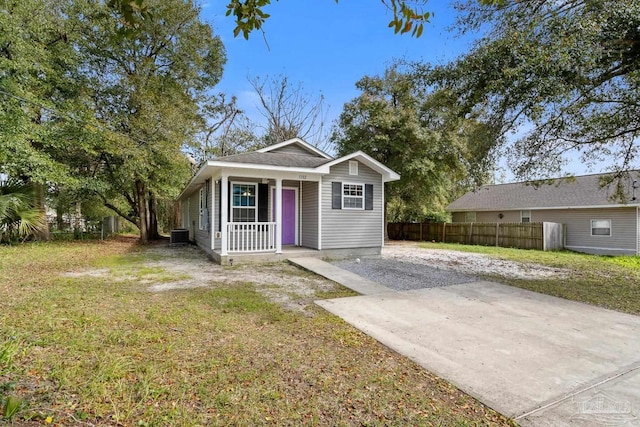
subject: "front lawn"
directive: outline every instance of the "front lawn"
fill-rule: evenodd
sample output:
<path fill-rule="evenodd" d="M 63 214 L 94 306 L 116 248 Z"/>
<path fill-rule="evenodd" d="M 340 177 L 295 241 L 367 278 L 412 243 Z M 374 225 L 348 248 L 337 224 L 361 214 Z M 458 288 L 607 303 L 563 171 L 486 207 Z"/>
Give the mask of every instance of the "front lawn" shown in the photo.
<path fill-rule="evenodd" d="M 565 251 L 558 252 L 514 249 L 496 247 L 435 243 L 422 243 L 418 246 L 427 249 L 443 249 L 484 254 L 491 257 L 527 264 L 536 264 L 568 270 L 568 274 L 544 279 L 532 279 L 508 278 L 490 275 L 485 277 L 511 285 L 538 292 L 634 314 L 640 314 L 640 256 L 598 256 Z"/>
<path fill-rule="evenodd" d="M 337 285 L 317 283 L 317 278 L 284 264 L 253 268 L 237 266 L 213 271 L 205 282 L 192 279 L 188 268 L 178 268 L 179 259 L 170 260 L 176 269 L 162 268 L 163 255 L 137 247 L 134 241 L 123 239 L 100 242 L 60 242 L 0 247 L 0 423 L 10 418 L 17 425 L 108 425 L 133 426 L 186 425 L 513 425 L 511 422 L 450 385 L 311 303 L 312 298 L 352 294 Z M 312 283 L 320 290 L 311 296 L 266 279 L 270 274 L 301 283 Z M 228 281 L 236 274 L 253 274 L 256 280 Z"/>

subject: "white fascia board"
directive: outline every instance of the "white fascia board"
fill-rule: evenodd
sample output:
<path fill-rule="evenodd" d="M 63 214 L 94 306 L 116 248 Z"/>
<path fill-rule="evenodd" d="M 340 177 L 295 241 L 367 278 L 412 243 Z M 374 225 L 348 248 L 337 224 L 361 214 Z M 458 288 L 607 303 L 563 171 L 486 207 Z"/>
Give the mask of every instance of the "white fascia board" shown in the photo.
<path fill-rule="evenodd" d="M 567 210 L 590 209 L 624 208 L 631 208 L 640 206 L 640 204 L 616 204 L 614 205 L 598 205 L 576 206 L 535 207 L 507 208 L 494 207 L 490 208 L 481 208 L 481 209 L 469 207 L 470 208 L 459 208 L 451 209 L 445 208 L 445 211 L 453 213 L 458 212 L 464 212 L 471 211 L 482 212 L 505 211 L 515 211 L 528 210 L 532 211 L 543 210 Z"/>
<path fill-rule="evenodd" d="M 183 196 L 191 193 L 196 187 L 204 182 L 202 175 L 203 175 L 206 168 L 206 164 L 199 169 L 182 191 L 177 198 L 177 200 L 181 200 Z"/>
<path fill-rule="evenodd" d="M 240 168 L 226 167 L 219 170 L 227 176 L 232 176 L 242 178 L 262 178 L 275 179 L 279 178 L 288 180 L 303 181 L 317 181 L 320 179 L 320 175 L 314 169 L 299 169 L 285 168 L 288 170 L 279 170 L 260 168 Z"/>
<path fill-rule="evenodd" d="M 326 174 L 330 173 L 330 167 L 343 162 L 356 158 L 364 163 L 364 164 L 380 173 L 383 177 L 383 182 L 395 181 L 400 179 L 400 175 L 383 164 L 361 151 L 358 151 L 339 158 L 320 166 L 316 169 L 321 171 Z"/>
<path fill-rule="evenodd" d="M 286 174 L 299 174 L 303 175 L 318 174 L 317 169 L 313 168 L 290 167 L 286 166 L 278 166 L 261 164 L 245 163 L 230 162 L 208 161 L 207 167 L 219 168 L 236 172 L 243 173 L 240 171 L 254 171 L 256 170 L 266 172 L 278 172 Z"/>
<path fill-rule="evenodd" d="M 228 162 L 219 162 L 211 160 L 198 170 L 187 186 L 183 190 L 176 200 L 180 200 L 185 196 L 193 192 L 209 178 L 219 179 L 223 172 L 227 176 L 234 176 L 252 178 L 266 178 L 275 179 L 280 178 L 285 179 L 317 182 L 320 178 L 320 174 L 316 169 L 310 168 L 296 168 L 255 164 Z"/>
<path fill-rule="evenodd" d="M 299 138 L 293 138 L 255 151 L 259 152 L 264 153 L 283 147 L 296 143 L 302 145 L 306 149 L 311 152 L 327 159 L 332 159 L 332 157 L 310 144 L 303 140 Z"/>

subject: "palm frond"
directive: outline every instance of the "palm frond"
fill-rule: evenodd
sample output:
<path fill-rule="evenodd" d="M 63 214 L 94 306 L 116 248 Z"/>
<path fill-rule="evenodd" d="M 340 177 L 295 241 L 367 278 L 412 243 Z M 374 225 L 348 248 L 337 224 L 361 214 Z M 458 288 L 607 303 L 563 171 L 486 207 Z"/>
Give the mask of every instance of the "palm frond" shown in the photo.
<path fill-rule="evenodd" d="M 16 238 L 25 239 L 29 237 L 39 230 L 46 226 L 45 214 L 36 206 L 35 199 L 35 191 L 32 184 L 26 183 L 13 179 L 8 180 L 0 182 L 0 241 L 8 241 Z"/>

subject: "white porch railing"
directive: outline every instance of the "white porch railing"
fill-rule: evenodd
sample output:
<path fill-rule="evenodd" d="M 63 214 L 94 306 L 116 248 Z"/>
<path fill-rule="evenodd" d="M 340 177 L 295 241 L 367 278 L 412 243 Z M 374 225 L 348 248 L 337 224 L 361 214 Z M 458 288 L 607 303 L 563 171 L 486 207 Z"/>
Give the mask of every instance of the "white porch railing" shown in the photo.
<path fill-rule="evenodd" d="M 250 252 L 275 251 L 276 247 L 276 222 L 236 222 L 227 224 L 227 243 L 229 252 Z"/>

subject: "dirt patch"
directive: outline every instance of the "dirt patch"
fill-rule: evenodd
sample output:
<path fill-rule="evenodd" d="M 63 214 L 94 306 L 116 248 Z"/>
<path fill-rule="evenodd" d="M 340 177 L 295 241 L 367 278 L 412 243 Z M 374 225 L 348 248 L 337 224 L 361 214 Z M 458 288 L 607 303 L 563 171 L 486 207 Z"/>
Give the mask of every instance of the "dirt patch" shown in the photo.
<path fill-rule="evenodd" d="M 87 271 L 78 271 L 66 272 L 62 274 L 65 277 L 106 277 L 110 275 L 110 270 L 105 268 L 103 269 L 98 269 Z"/>
<path fill-rule="evenodd" d="M 426 265 L 437 268 L 450 270 L 470 275 L 498 275 L 505 278 L 526 279 L 541 279 L 568 276 L 571 272 L 565 269 L 555 268 L 534 264 L 527 264 L 493 258 L 483 254 L 453 251 L 454 250 L 420 248 L 416 243 L 408 242 L 391 242 L 382 249 L 382 258 L 395 259 L 406 262 Z"/>
<path fill-rule="evenodd" d="M 161 292 L 218 286 L 222 284 L 245 283 L 252 283 L 261 294 L 271 301 L 280 305 L 289 310 L 305 311 L 319 293 L 333 292 L 341 288 L 338 284 L 300 269 L 285 262 L 266 264 L 242 264 L 231 267 L 215 264 L 200 250 L 194 246 L 172 247 L 165 244 L 158 244 L 147 247 L 141 253 L 146 260 L 128 267 L 123 271 L 116 271 L 104 268 L 92 270 L 68 272 L 63 275 L 70 277 L 108 277 L 117 282 L 134 279 L 151 292 Z M 145 269 L 152 271 L 141 275 L 137 273 Z M 178 276 L 177 280 L 165 279 Z"/>

